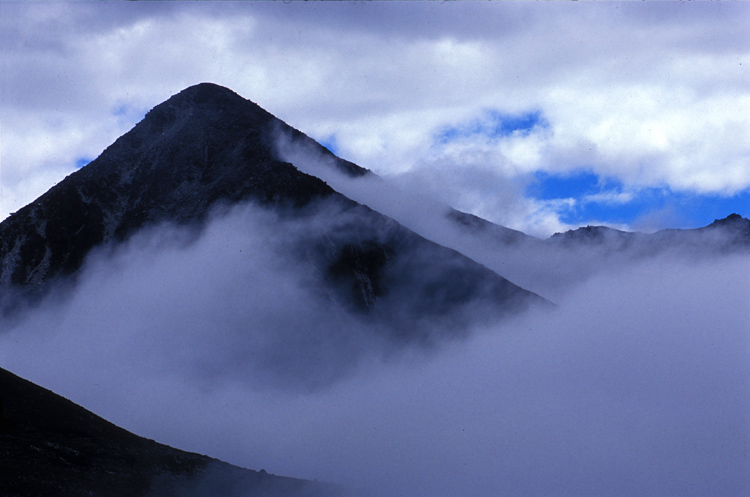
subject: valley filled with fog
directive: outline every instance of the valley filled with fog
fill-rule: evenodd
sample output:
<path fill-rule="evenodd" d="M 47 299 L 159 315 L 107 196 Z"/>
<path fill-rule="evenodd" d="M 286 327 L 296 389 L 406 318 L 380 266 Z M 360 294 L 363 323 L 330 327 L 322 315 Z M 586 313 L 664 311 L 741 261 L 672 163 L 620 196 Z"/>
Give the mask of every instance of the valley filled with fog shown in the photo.
<path fill-rule="evenodd" d="M 451 317 L 413 325 L 433 327 L 437 338 L 426 343 L 399 340 L 387 332 L 388 320 L 373 320 L 338 304 L 319 283 L 314 267 L 298 254 L 299 243 L 318 227 L 336 222 L 337 214 L 324 209 L 300 221 L 248 204 L 217 212 L 200 234 L 167 224 L 149 228 L 116 248 L 96 251 L 88 258 L 75 287 L 56 290 L 40 303 L 1 323 L 0 357 L 3 367 L 75 401 L 120 426 L 157 441 L 269 472 L 342 483 L 364 495 L 450 496 L 455 495 L 741 495 L 750 489 L 750 306 L 750 259 L 747 255 L 677 256 L 669 252 L 651 257 L 599 260 L 596 252 L 585 252 L 554 274 L 552 263 L 538 262 L 550 278 L 562 282 L 550 298 L 556 306 L 540 306 L 489 324 L 480 320 L 458 333 L 449 332 Z M 477 253 L 491 253 L 490 245 L 467 236 L 460 243 L 474 246 Z M 523 263 L 531 267 L 537 254 L 529 252 Z"/>
<path fill-rule="evenodd" d="M 584 497 L 750 497 L 750 4 L 730 2 L 0 2 L 0 89 L 0 434 L 0 497 Z"/>

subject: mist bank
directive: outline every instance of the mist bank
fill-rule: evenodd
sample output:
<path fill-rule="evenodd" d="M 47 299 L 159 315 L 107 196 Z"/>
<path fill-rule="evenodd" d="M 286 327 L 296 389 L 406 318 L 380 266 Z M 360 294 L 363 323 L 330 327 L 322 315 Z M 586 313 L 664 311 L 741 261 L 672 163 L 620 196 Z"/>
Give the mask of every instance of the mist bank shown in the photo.
<path fill-rule="evenodd" d="M 519 286 L 554 302 L 561 301 L 581 284 L 598 275 L 622 271 L 634 264 L 657 258 L 679 259 L 689 263 L 711 260 L 734 254 L 750 254 L 750 234 L 747 221 L 737 216 L 718 221 L 706 228 L 691 230 L 664 230 L 654 233 L 625 232 L 605 227 L 586 227 L 541 239 L 456 210 L 434 198 L 426 191 L 415 189 L 407 177 L 394 176 L 383 178 L 370 174 L 355 176 L 342 172 L 337 159 L 329 154 L 320 152 L 319 147 L 279 130 L 277 134 L 276 145 L 279 156 L 304 172 L 322 179 L 337 191 L 354 200 L 394 219 L 409 229 L 434 242 L 457 251 L 480 263 Z"/>
<path fill-rule="evenodd" d="M 396 342 L 379 328 L 383 323 L 365 319 L 324 292 L 314 267 L 295 255 L 306 233 L 319 231 L 315 222 L 284 220 L 267 211 L 245 206 L 216 217 L 197 239 L 169 225 L 133 237 L 115 253 L 100 252 L 88 260 L 77 285 L 65 299 L 51 299 L 1 329 L 0 366 L 55 391 L 127 429 L 166 444 L 271 473 L 337 482 L 364 496 L 611 495 L 745 496 L 750 490 L 750 336 L 749 257 L 677 258 L 665 255 L 631 262 L 626 269 L 599 272 L 568 288 L 555 309 L 531 309 L 499 323 L 469 323 L 460 335 L 442 335 L 430 344 Z M 450 322 L 451 315 L 424 325 L 427 330 Z"/>
<path fill-rule="evenodd" d="M 487 323 L 512 316 L 536 304 L 548 307 L 544 301 L 520 289 L 459 254 L 423 240 L 391 220 L 353 202 L 330 199 L 303 208 L 271 209 L 251 203 L 215 209 L 206 225 L 178 225 L 166 223 L 146 228 L 122 243 L 104 246 L 91 253 L 73 282 L 64 280 L 43 299 L 19 308 L 1 324 L 5 334 L 36 345 L 41 363 L 49 355 L 58 356 L 57 337 L 68 334 L 80 347 L 91 349 L 86 363 L 72 362 L 69 367 L 95 371 L 129 353 L 153 369 L 177 368 L 201 382 L 246 380 L 256 385 L 308 390 L 323 388 L 346 377 L 363 361 L 384 359 L 412 348 L 431 350 L 466 336 L 473 323 Z M 216 366 L 231 363 L 237 367 Z"/>

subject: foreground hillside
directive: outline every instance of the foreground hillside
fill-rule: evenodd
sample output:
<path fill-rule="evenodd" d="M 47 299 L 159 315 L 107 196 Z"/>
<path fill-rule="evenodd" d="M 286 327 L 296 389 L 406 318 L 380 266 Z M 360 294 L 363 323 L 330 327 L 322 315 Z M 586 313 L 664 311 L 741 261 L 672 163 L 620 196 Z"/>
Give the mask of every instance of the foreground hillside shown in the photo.
<path fill-rule="evenodd" d="M 159 497 L 196 495 L 247 496 L 323 496 L 340 495 L 340 490 L 320 483 L 282 477 L 236 467 L 205 456 L 178 450 L 135 435 L 114 425 L 71 402 L 0 368 L 0 495 L 7 497 L 34 497 L 65 496 Z"/>

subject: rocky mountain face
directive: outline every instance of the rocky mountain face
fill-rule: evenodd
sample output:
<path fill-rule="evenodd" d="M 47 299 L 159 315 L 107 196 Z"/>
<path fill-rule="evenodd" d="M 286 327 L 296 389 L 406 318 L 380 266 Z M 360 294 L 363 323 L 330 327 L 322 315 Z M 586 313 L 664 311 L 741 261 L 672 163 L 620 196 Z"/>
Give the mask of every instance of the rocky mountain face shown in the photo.
<path fill-rule="evenodd" d="M 334 191 L 317 179 L 300 173 L 293 165 L 279 161 L 273 150 L 273 132 L 286 125 L 253 103 L 243 99 L 228 89 L 209 84 L 202 84 L 187 89 L 151 110 L 139 124 L 109 147 L 92 163 L 70 175 L 34 202 L 13 214 L 0 225 L 0 283 L 33 289 L 56 277 L 73 274 L 80 268 L 84 258 L 93 247 L 123 240 L 143 226 L 164 221 L 192 223 L 201 221 L 218 202 L 233 203 L 250 199 L 263 204 L 286 204 L 300 208 L 315 199 L 332 195 Z M 366 174 L 365 170 L 339 159 L 338 166 L 352 175 Z M 299 132 L 294 132 L 296 139 L 310 140 Z"/>
<path fill-rule="evenodd" d="M 97 159 L 63 180 L 34 202 L 18 211 L 0 224 L 0 290 L 5 293 L 5 308 L 12 308 L 11 294 L 34 298 L 44 294 L 51 283 L 74 280 L 87 255 L 96 247 L 114 246 L 145 227 L 167 222 L 195 227 L 198 231 L 207 217 L 219 207 L 251 202 L 289 216 L 306 216 L 321 202 L 335 203 L 349 221 L 325 227 L 304 243 L 304 254 L 316 267 L 323 281 L 347 308 L 363 311 L 378 309 L 381 316 L 403 315 L 408 309 L 438 316 L 481 301 L 502 314 L 543 300 L 456 252 L 443 248 L 417 235 L 397 223 L 344 197 L 318 178 L 302 173 L 292 164 L 279 159 L 274 142 L 279 133 L 328 158 L 333 166 L 353 178 L 370 172 L 337 157 L 305 135 L 293 129 L 253 103 L 220 86 L 206 83 L 188 88 L 151 110 L 141 122 L 105 150 Z"/>
<path fill-rule="evenodd" d="M 343 490 L 333 485 L 272 475 L 266 472 L 242 469 L 202 455 L 181 451 L 135 435 L 112 424 L 64 398 L 0 368 L 0 495 L 7 497 L 74 497 L 95 495 L 105 497 L 174 497 L 220 495 L 226 497 L 254 496 L 261 497 L 317 497 L 343 495 Z"/>

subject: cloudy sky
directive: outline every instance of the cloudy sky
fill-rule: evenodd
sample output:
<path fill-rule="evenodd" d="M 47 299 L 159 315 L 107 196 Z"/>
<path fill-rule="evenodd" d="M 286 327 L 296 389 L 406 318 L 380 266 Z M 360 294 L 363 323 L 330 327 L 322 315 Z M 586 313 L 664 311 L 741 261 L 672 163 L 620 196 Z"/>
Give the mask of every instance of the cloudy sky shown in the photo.
<path fill-rule="evenodd" d="M 208 80 L 228 87 L 320 141 L 341 156 L 463 210 L 542 237 L 572 226 L 600 223 L 640 230 L 704 225 L 733 212 L 750 215 L 750 5 L 734 3 L 395 3 L 182 3 L 4 3 L 0 2 L 1 85 L 0 218 L 7 216 L 95 157 L 108 145 L 138 122 L 150 108 L 192 84 Z"/>

